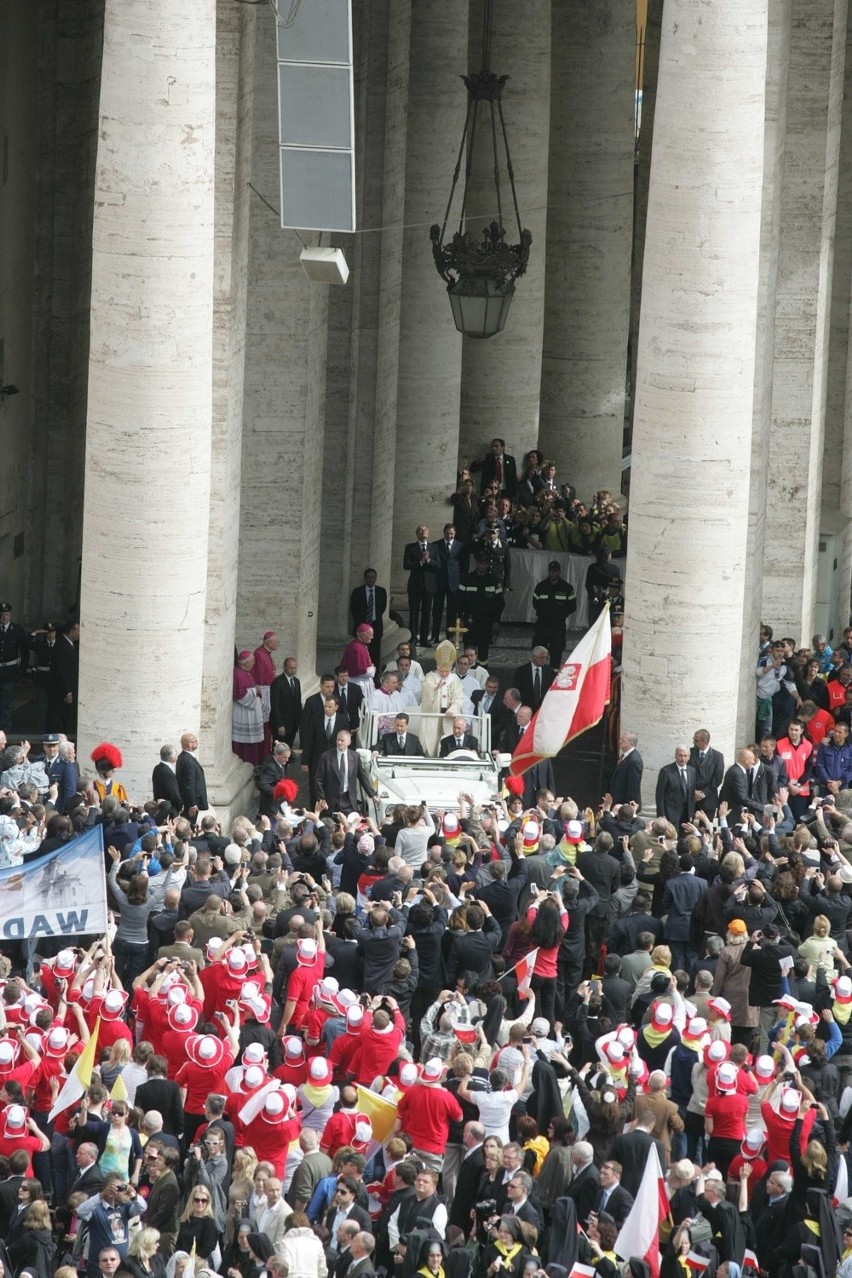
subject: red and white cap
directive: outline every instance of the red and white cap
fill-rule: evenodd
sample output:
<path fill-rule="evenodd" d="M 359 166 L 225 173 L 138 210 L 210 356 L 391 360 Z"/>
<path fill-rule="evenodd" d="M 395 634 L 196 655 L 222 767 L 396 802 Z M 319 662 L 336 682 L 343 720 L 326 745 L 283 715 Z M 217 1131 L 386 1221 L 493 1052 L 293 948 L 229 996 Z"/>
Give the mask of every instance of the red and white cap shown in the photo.
<path fill-rule="evenodd" d="M 166 1004 L 171 1007 L 187 1002 L 188 992 L 187 987 L 182 984 L 176 983 L 167 989 Z"/>
<path fill-rule="evenodd" d="M 89 977 L 83 984 L 80 990 L 81 1001 L 87 1004 L 91 1002 L 94 994 L 94 977 Z"/>
<path fill-rule="evenodd" d="M 798 1002 L 796 1006 L 796 1015 L 794 1024 L 797 1028 L 803 1025 L 818 1026 L 820 1019 L 819 1014 L 815 1011 L 810 1003 L 804 1002 Z"/>
<path fill-rule="evenodd" d="M 18 1042 L 8 1038 L 0 1039 L 0 1070 L 10 1069 L 14 1064 L 19 1054 L 20 1046 Z"/>
<path fill-rule="evenodd" d="M 303 1040 L 297 1036 L 290 1035 L 284 1041 L 284 1053 L 286 1061 L 291 1064 L 300 1063 L 306 1059 Z"/>
<path fill-rule="evenodd" d="M 271 1091 L 266 1097 L 259 1116 L 270 1125 L 279 1125 L 287 1120 L 289 1112 L 287 1100 L 280 1091 Z"/>
<path fill-rule="evenodd" d="M 345 1016 L 348 1009 L 357 1003 L 357 995 L 351 990 L 344 988 L 332 999 L 332 1001 L 341 1015 Z"/>
<path fill-rule="evenodd" d="M 173 1030 L 190 1033 L 196 1028 L 199 1017 L 198 1009 L 191 1004 L 184 1002 L 177 1004 L 170 1008 L 167 1015 L 168 1023 Z"/>
<path fill-rule="evenodd" d="M 724 1093 L 730 1093 L 735 1092 L 737 1088 L 738 1072 L 736 1065 L 729 1061 L 721 1063 L 717 1071 L 715 1079 L 717 1090 Z"/>
<path fill-rule="evenodd" d="M 700 1041 L 707 1032 L 707 1023 L 705 1019 L 699 1016 L 695 1016 L 690 1019 L 686 1026 L 685 1037 L 693 1040 Z"/>
<path fill-rule="evenodd" d="M 309 966 L 314 964 L 317 958 L 318 948 L 316 940 L 310 937 L 305 938 L 300 938 L 297 942 L 297 962 L 303 965 Z"/>
<path fill-rule="evenodd" d="M 328 1061 L 322 1057 L 318 1056 L 311 1059 L 309 1070 L 309 1078 L 311 1083 L 318 1086 L 326 1086 L 331 1082 L 332 1074 L 332 1069 Z"/>
<path fill-rule="evenodd" d="M 249 1010 L 257 1021 L 263 1024 L 267 1023 L 271 1014 L 271 998 L 263 992 L 258 982 L 251 980 L 244 982 L 239 998 L 239 1003 Z"/>
<path fill-rule="evenodd" d="M 315 989 L 315 998 L 317 1003 L 321 1002 L 333 1002 L 339 991 L 339 982 L 333 977 L 328 976 L 319 981 Z"/>
<path fill-rule="evenodd" d="M 564 830 L 564 837 L 566 842 L 577 845 L 584 841 L 583 826 L 579 820 L 569 820 L 566 824 Z"/>
<path fill-rule="evenodd" d="M 266 1053 L 262 1043 L 254 1042 L 247 1045 L 243 1053 L 242 1059 L 243 1065 L 260 1065 L 264 1063 Z"/>
<path fill-rule="evenodd" d="M 463 1044 L 472 1044 L 476 1042 L 478 1038 L 478 1029 L 472 1025 L 466 1024 L 456 1025 L 453 1028 L 454 1033 L 459 1042 Z"/>
<path fill-rule="evenodd" d="M 753 1161 L 760 1154 L 766 1139 L 764 1131 L 760 1128 L 750 1128 L 746 1134 L 740 1146 L 742 1157 L 748 1161 Z"/>
<path fill-rule="evenodd" d="M 21 1137 L 27 1129 L 27 1110 L 21 1105 L 13 1104 L 3 1109 L 3 1136 L 7 1138 Z"/>
<path fill-rule="evenodd" d="M 415 1062 L 405 1061 L 400 1066 L 398 1074 L 398 1085 L 402 1090 L 406 1090 L 413 1085 L 419 1080 L 421 1073 L 420 1068 Z"/>
<path fill-rule="evenodd" d="M 718 1065 L 727 1060 L 730 1055 L 731 1045 L 722 1040 L 714 1040 L 705 1047 L 704 1052 L 704 1059 L 705 1067 L 709 1067 L 714 1065 Z"/>
<path fill-rule="evenodd" d="M 460 841 L 461 829 L 458 817 L 453 813 L 445 813 L 442 821 L 441 834 L 443 842 L 452 845 L 456 844 Z"/>
<path fill-rule="evenodd" d="M 23 1004 L 24 1011 L 31 1024 L 34 1024 L 34 1018 L 41 1009 L 49 1006 L 48 1002 L 38 993 L 32 992 L 25 997 Z"/>
<path fill-rule="evenodd" d="M 630 1027 L 625 1025 L 618 1028 L 616 1039 L 627 1051 L 632 1051 L 636 1043 L 636 1032 Z"/>
<path fill-rule="evenodd" d="M 195 1064 L 209 1068 L 217 1067 L 224 1058 L 225 1047 L 222 1041 L 210 1034 L 189 1037 L 186 1044 L 186 1052 Z"/>
<path fill-rule="evenodd" d="M 246 956 L 241 947 L 237 946 L 230 949 L 225 956 L 225 961 L 229 974 L 236 977 L 244 976 L 248 969 L 248 961 Z"/>
<path fill-rule="evenodd" d="M 651 1014 L 651 1027 L 658 1032 L 665 1032 L 671 1030 L 673 1024 L 674 1010 L 671 1004 L 662 1002 L 657 1002 L 652 1005 Z"/>
<path fill-rule="evenodd" d="M 361 1152 L 369 1143 L 373 1137 L 373 1131 L 371 1123 L 362 1115 L 355 1125 L 352 1143 L 352 1147 Z"/>
<path fill-rule="evenodd" d="M 346 1016 L 346 1028 L 348 1032 L 355 1034 L 360 1033 L 364 1019 L 364 1008 L 359 1004 L 355 1004 L 347 1009 Z"/>
<path fill-rule="evenodd" d="M 422 1082 L 432 1084 L 440 1082 L 444 1072 L 444 1063 L 438 1058 L 432 1058 L 422 1066 L 421 1077 Z"/>
<path fill-rule="evenodd" d="M 616 1039 L 612 1039 L 603 1045 L 602 1051 L 610 1064 L 616 1067 L 623 1067 L 627 1057 L 627 1053 L 623 1045 Z"/>
<path fill-rule="evenodd" d="M 53 1059 L 61 1059 L 68 1053 L 70 1042 L 70 1034 L 64 1027 L 58 1026 L 50 1029 L 44 1038 L 43 1045 L 45 1055 Z"/>
<path fill-rule="evenodd" d="M 536 852 L 539 848 L 541 833 L 539 822 L 533 819 L 526 820 L 522 827 L 522 831 L 523 851 L 525 855 L 530 855 Z"/>
<path fill-rule="evenodd" d="M 100 1011 L 101 1019 L 110 1020 L 117 1020 L 122 1014 L 128 1000 L 128 995 L 123 991 L 110 988 L 104 996 Z"/>
<path fill-rule="evenodd" d="M 779 999 L 773 1000 L 773 1004 L 788 1011 L 795 1011 L 797 1006 L 797 1001 L 791 994 L 784 994 Z"/>
<path fill-rule="evenodd" d="M 721 997 L 712 997 L 707 1000 L 707 1006 L 728 1023 L 731 1021 L 731 1005 L 727 1000 Z"/>
<path fill-rule="evenodd" d="M 284 1083 L 280 1089 L 280 1093 L 285 1099 L 290 1108 L 296 1105 L 297 1099 L 297 1093 L 295 1087 L 289 1083 Z"/>
<path fill-rule="evenodd" d="M 788 1087 L 781 1092 L 780 1109 L 781 1113 L 786 1116 L 794 1115 L 798 1115 L 800 1105 L 802 1097 L 800 1093 L 796 1088 Z"/>
<path fill-rule="evenodd" d="M 53 964 L 53 972 L 55 977 L 69 978 L 73 975 L 76 969 L 76 955 L 73 949 L 64 949 L 59 952 Z"/>
<path fill-rule="evenodd" d="M 838 1003 L 845 1004 L 852 1003 L 852 979 L 844 975 L 840 975 L 834 982 L 834 989 L 835 999 Z"/>
<path fill-rule="evenodd" d="M 775 1064 L 772 1056 L 765 1054 L 757 1056 L 753 1066 L 753 1072 L 759 1084 L 767 1084 L 773 1078 L 775 1071 Z"/>
<path fill-rule="evenodd" d="M 243 1084 L 245 1089 L 252 1091 L 263 1085 L 267 1081 L 267 1076 L 260 1065 L 253 1064 L 248 1066 L 244 1071 L 243 1076 Z"/>
<path fill-rule="evenodd" d="M 217 959 L 218 952 L 225 943 L 223 938 L 217 937 L 212 937 L 207 941 L 206 952 L 207 961 L 212 962 Z"/>

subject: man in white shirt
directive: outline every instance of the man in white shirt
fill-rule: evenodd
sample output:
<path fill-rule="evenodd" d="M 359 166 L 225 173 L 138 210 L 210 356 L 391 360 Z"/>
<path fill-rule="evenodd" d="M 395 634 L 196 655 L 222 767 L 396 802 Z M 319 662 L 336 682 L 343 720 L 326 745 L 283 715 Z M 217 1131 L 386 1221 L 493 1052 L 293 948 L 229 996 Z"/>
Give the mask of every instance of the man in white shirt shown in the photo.
<path fill-rule="evenodd" d="M 477 648 L 473 645 L 466 645 L 464 649 L 463 654 L 468 660 L 470 664 L 470 672 L 476 679 L 480 688 L 484 688 L 486 683 L 490 676 L 488 670 L 482 665 L 478 663 L 478 655 Z"/>
<path fill-rule="evenodd" d="M 469 660 L 466 656 L 462 655 L 457 658 L 455 671 L 461 683 L 464 696 L 462 707 L 463 712 L 468 716 L 472 716 L 474 709 L 471 698 L 473 693 L 479 691 L 481 685 L 471 672 Z"/>
<path fill-rule="evenodd" d="M 410 668 L 410 672 L 422 683 L 424 676 L 424 672 L 420 663 L 412 657 L 411 646 L 408 642 L 402 641 L 397 647 L 397 656 L 386 663 L 385 670 L 396 670 L 400 667 L 398 665 L 400 657 L 408 657 L 411 663 Z"/>
<path fill-rule="evenodd" d="M 272 1245 L 274 1253 L 285 1232 L 287 1221 L 293 1210 L 282 1196 L 282 1182 L 276 1178 L 266 1181 L 266 1204 L 257 1214 L 256 1223 L 259 1232 L 265 1234 Z"/>
<path fill-rule="evenodd" d="M 529 1049 L 526 1044 L 522 1044 L 524 1063 L 517 1087 L 509 1087 L 506 1073 L 499 1069 L 492 1070 L 489 1077 L 490 1091 L 471 1091 L 468 1079 L 463 1080 L 458 1089 L 458 1097 L 474 1105 L 479 1111 L 480 1120 L 485 1130 L 486 1136 L 497 1135 L 504 1144 L 509 1142 L 509 1118 L 513 1107 L 526 1087 L 530 1070 L 530 1060 Z"/>
<path fill-rule="evenodd" d="M 399 677 L 399 686 L 401 694 L 411 697 L 415 705 L 420 706 L 422 695 L 422 680 L 413 672 L 414 663 L 410 657 L 402 656 L 398 659 L 397 668 L 397 673 Z"/>

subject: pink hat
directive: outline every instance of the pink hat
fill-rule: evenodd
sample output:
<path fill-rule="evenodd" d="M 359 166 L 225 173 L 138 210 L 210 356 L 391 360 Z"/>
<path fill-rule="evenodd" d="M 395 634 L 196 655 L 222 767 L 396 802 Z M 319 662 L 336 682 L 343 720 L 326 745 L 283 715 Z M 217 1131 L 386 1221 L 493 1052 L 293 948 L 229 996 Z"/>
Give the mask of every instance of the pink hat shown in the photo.
<path fill-rule="evenodd" d="M 753 1070 L 755 1077 L 760 1084 L 766 1084 L 771 1080 L 775 1072 L 775 1065 L 772 1056 L 764 1054 L 758 1056 L 754 1063 Z"/>
<path fill-rule="evenodd" d="M 224 1057 L 225 1049 L 222 1041 L 210 1034 L 204 1035 L 194 1035 L 188 1038 L 186 1044 L 186 1050 L 189 1057 L 195 1064 L 208 1068 L 214 1068 L 220 1065 Z"/>
<path fill-rule="evenodd" d="M 308 937 L 297 940 L 297 962 L 303 965 L 313 965 L 317 959 L 318 947 L 315 939 Z"/>
<path fill-rule="evenodd" d="M 7 1138 L 13 1138 L 22 1136 L 26 1129 L 27 1119 L 27 1110 L 21 1105 L 13 1104 L 3 1109 L 3 1135 Z"/>
<path fill-rule="evenodd" d="M 310 1081 L 319 1086 L 325 1086 L 331 1082 L 332 1074 L 332 1069 L 328 1061 L 318 1055 L 311 1060 L 309 1068 L 309 1073 Z"/>
<path fill-rule="evenodd" d="M 349 1007 L 346 1013 L 346 1028 L 349 1033 L 360 1033 L 364 1019 L 364 1009 L 359 1003 Z"/>
<path fill-rule="evenodd" d="M 723 1019 L 727 1022 L 731 1022 L 731 1005 L 727 1000 L 721 997 L 715 997 L 707 1000 L 707 1006 L 715 1012 Z"/>
<path fill-rule="evenodd" d="M 738 1071 L 736 1065 L 728 1061 L 721 1063 L 716 1073 L 716 1086 L 718 1091 L 725 1093 L 730 1093 L 736 1091 L 737 1087 Z"/>
<path fill-rule="evenodd" d="M 665 1032 L 671 1030 L 673 1023 L 673 1009 L 672 1005 L 667 1003 L 657 1002 L 652 1007 L 650 1024 L 653 1029 L 658 1032 Z"/>
<path fill-rule="evenodd" d="M 375 850 L 375 841 L 373 835 L 364 832 L 358 840 L 357 845 L 357 852 L 367 855 L 371 855 Z"/>
<path fill-rule="evenodd" d="M 61 1059 L 68 1051 L 70 1040 L 70 1033 L 64 1027 L 55 1027 L 50 1029 L 44 1040 L 44 1051 L 47 1056 L 54 1059 Z"/>
<path fill-rule="evenodd" d="M 263 642 L 275 637 L 276 632 L 271 630 L 270 630 L 263 634 Z"/>
<path fill-rule="evenodd" d="M 436 1083 L 440 1081 L 444 1071 L 444 1064 L 439 1058 L 432 1058 L 422 1066 L 421 1078 L 424 1083 Z"/>
<path fill-rule="evenodd" d="M 263 1064 L 266 1055 L 264 1047 L 261 1043 L 254 1042 L 247 1045 L 243 1053 L 242 1060 L 244 1065 L 250 1065 L 254 1064 L 258 1065 Z"/>
<path fill-rule="evenodd" d="M 285 1057 L 289 1063 L 301 1062 L 305 1060 L 304 1044 L 301 1038 L 291 1035 L 284 1040 L 284 1051 Z"/>
<path fill-rule="evenodd" d="M 751 1161 L 757 1157 L 762 1149 L 766 1139 L 764 1131 L 759 1128 L 752 1128 L 746 1134 L 740 1146 L 742 1156 L 747 1160 Z"/>
<path fill-rule="evenodd" d="M 780 1104 L 781 1110 L 785 1115 L 798 1114 L 801 1101 L 801 1093 L 793 1087 L 787 1087 L 782 1091 Z"/>
<path fill-rule="evenodd" d="M 100 1012 L 102 1019 L 109 1020 L 117 1020 L 123 1012 L 128 1000 L 127 994 L 123 991 L 115 989 L 109 989 L 104 997 Z"/>
<path fill-rule="evenodd" d="M 197 1008 L 191 1004 L 184 1002 L 177 1004 L 169 1009 L 167 1016 L 170 1027 L 174 1030 L 189 1033 L 195 1029 L 198 1023 L 199 1015 Z"/>

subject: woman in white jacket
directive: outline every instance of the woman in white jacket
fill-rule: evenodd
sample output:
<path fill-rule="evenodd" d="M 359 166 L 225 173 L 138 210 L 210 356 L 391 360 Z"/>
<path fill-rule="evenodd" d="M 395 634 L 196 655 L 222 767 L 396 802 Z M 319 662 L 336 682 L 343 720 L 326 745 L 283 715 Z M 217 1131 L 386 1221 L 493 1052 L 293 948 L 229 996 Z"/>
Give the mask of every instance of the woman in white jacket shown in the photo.
<path fill-rule="evenodd" d="M 324 1249 L 320 1240 L 314 1232 L 307 1217 L 301 1213 L 294 1213 L 289 1219 L 286 1231 L 277 1249 L 277 1255 L 286 1260 L 288 1265 L 288 1278 L 327 1278 L 328 1270 Z"/>

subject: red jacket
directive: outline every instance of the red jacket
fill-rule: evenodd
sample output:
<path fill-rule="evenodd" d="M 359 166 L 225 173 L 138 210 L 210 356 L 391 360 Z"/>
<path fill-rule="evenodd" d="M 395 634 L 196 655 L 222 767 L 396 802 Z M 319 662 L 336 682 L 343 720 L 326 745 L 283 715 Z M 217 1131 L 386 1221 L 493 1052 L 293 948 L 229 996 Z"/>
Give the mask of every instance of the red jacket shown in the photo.
<path fill-rule="evenodd" d="M 352 1058 L 351 1067 L 355 1074 L 356 1080 L 368 1086 L 375 1077 L 386 1074 L 391 1064 L 396 1058 L 405 1035 L 405 1022 L 398 1008 L 394 1014 L 394 1024 L 382 1032 L 375 1030 L 372 1025 L 364 1025 L 359 1038 L 359 1046 Z"/>

